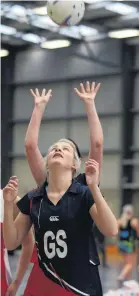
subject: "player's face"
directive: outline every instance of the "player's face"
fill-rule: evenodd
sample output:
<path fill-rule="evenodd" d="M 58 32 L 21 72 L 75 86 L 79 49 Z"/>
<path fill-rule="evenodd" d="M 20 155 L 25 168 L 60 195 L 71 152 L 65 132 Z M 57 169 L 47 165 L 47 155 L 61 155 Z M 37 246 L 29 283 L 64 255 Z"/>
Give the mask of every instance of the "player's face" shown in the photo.
<path fill-rule="evenodd" d="M 133 216 L 133 211 L 130 209 L 127 209 L 124 211 L 125 215 L 129 218 L 127 219 L 131 219 Z"/>
<path fill-rule="evenodd" d="M 60 165 L 58 166 L 64 167 L 69 169 L 73 169 L 75 167 L 74 154 L 74 148 L 69 143 L 63 142 L 58 142 L 50 148 L 47 158 L 47 163 L 48 169 L 50 169 L 55 166 Z"/>

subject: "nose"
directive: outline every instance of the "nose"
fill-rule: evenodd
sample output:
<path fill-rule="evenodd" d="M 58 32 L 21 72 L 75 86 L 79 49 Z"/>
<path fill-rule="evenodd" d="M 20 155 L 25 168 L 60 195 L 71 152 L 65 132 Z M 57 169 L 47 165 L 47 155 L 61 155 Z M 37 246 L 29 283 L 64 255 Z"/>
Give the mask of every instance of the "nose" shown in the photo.
<path fill-rule="evenodd" d="M 61 152 L 61 148 L 60 147 L 56 147 L 55 150 L 57 152 Z"/>

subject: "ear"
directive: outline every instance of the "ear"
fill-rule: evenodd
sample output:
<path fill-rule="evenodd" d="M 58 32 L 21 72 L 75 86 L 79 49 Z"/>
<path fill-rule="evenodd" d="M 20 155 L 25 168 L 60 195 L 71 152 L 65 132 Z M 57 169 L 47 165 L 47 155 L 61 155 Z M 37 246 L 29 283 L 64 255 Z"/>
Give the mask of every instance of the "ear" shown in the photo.
<path fill-rule="evenodd" d="M 72 169 L 76 171 L 77 170 L 77 166 L 74 164 L 73 166 L 72 164 Z"/>
<path fill-rule="evenodd" d="M 79 168 L 78 164 L 75 162 L 76 163 L 72 165 L 72 170 L 76 172 L 77 172 L 77 171 Z"/>

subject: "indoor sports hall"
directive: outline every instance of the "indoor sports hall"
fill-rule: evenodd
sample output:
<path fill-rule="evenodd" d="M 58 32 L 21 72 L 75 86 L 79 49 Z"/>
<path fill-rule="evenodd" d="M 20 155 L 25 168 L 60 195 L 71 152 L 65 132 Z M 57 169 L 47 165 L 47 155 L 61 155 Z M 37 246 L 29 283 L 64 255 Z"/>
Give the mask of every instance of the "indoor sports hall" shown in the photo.
<path fill-rule="evenodd" d="M 92 230 L 95 240 L 100 261 L 99 270 L 104 296 L 139 296 L 139 1 L 126 1 L 84 0 L 85 9 L 84 15 L 79 23 L 72 25 L 58 25 L 47 15 L 47 1 L 1 1 L 1 48 L 0 52 L 1 60 L 1 190 L 5 187 L 11 176 L 17 176 L 19 183 L 18 195 L 20 198 L 38 186 L 35 181 L 26 156 L 25 138 L 34 107 L 34 99 L 42 97 L 41 93 L 43 89 L 52 90 L 52 95 L 44 112 L 39 133 L 38 145 L 41 153 L 45 158 L 50 147 L 60 139 L 70 138 L 78 145 L 81 155 L 81 166 L 77 174 L 84 174 L 90 146 L 90 128 L 92 132 L 92 139 L 96 137 L 98 130 L 88 124 L 90 111 L 93 105 L 96 118 L 100 121 L 103 133 L 103 141 L 102 145 L 103 155 L 100 170 L 99 189 L 117 220 L 119 234 L 112 236 L 104 236 L 94 224 Z M 16 288 L 16 276 L 21 252 L 21 246 L 14 250 L 8 250 L 8 256 L 12 277 L 10 284 L 15 282 L 13 290 L 1 296 L 20 296 L 24 293 L 30 273 L 35 263 L 29 263 L 25 275 Z M 86 108 L 86 100 L 91 99 L 90 110 Z M 52 223 L 56 223 L 58 216 L 52 216 Z M 72 2 L 76 8 L 77 3 L 82 1 L 61 1 Z M 91 295 L 76 293 L 71 295 Z M 37 88 L 39 92 L 39 96 L 35 93 Z"/>

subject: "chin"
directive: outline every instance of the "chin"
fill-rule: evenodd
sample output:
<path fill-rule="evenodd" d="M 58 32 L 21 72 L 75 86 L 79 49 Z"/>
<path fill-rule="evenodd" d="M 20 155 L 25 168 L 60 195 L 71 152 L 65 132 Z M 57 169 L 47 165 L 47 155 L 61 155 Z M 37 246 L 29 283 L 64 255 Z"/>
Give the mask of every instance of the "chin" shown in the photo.
<path fill-rule="evenodd" d="M 56 165 L 60 165 L 58 166 L 63 165 L 63 159 L 61 158 L 55 158 L 53 159 L 52 160 L 50 164 L 51 168 L 52 167 Z"/>

